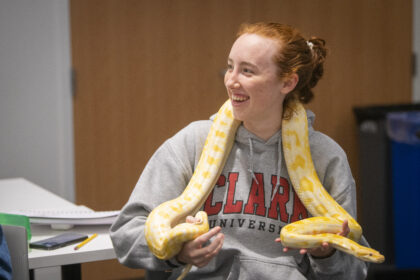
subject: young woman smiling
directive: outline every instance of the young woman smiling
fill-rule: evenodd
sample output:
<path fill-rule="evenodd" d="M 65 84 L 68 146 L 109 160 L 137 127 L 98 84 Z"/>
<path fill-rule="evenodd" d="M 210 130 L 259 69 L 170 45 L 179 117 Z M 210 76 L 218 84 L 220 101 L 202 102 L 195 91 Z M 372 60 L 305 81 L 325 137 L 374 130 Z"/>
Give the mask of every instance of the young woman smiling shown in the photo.
<path fill-rule="evenodd" d="M 150 211 L 160 204 L 181 195 L 197 165 L 212 119 L 192 123 L 165 142 L 155 153 L 145 168 L 129 200 L 111 229 L 111 235 L 119 261 L 130 267 L 147 269 L 149 279 L 176 279 L 186 263 L 195 265 L 185 279 L 365 279 L 368 265 L 354 257 L 332 249 L 328 244 L 309 250 L 293 250 L 282 246 L 278 239 L 280 229 L 287 224 L 310 216 L 295 193 L 285 165 L 281 143 L 281 129 L 282 118 L 288 118 L 289 101 L 296 99 L 307 104 L 313 97 L 312 89 L 322 76 L 326 52 L 324 40 L 314 37 L 307 40 L 293 27 L 276 23 L 242 24 L 228 57 L 225 83 L 235 118 L 242 121 L 242 125 L 238 128 L 234 144 L 218 181 L 203 207 L 208 214 L 211 229 L 206 233 L 184 244 L 183 248 L 177 256 L 168 261 L 159 260 L 149 251 L 144 235 L 145 222 Z M 351 215 L 356 216 L 356 200 L 355 185 L 344 151 L 329 137 L 313 129 L 314 114 L 308 110 L 309 137 L 311 152 L 318 175 L 325 188 L 338 203 Z M 341 234 L 348 235 L 348 225 L 344 222 Z M 187 222 L 194 222 L 194 218 L 188 217 Z"/>

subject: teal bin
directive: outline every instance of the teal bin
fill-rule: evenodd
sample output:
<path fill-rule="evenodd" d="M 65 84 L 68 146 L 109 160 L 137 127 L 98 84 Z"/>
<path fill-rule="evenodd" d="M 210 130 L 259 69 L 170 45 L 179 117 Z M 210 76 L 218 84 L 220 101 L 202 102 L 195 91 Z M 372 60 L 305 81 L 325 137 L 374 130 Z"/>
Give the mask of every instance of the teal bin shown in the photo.
<path fill-rule="evenodd" d="M 391 171 L 393 199 L 394 242 L 395 250 L 395 264 L 397 268 L 404 269 L 420 269 L 420 259 L 419 255 L 420 249 L 420 111 L 409 112 L 387 113 L 387 132 L 391 142 Z"/>

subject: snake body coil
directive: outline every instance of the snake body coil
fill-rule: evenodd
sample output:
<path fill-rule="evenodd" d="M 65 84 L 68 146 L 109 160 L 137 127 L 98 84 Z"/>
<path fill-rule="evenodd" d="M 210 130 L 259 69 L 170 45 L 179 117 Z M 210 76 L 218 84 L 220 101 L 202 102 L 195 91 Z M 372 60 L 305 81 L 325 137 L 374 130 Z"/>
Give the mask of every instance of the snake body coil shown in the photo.
<path fill-rule="evenodd" d="M 289 224 L 282 228 L 280 236 L 283 245 L 292 248 L 311 248 L 320 246 L 323 242 L 327 242 L 337 249 L 353 255 L 358 258 L 369 262 L 380 263 L 384 261 L 384 257 L 377 250 L 362 246 L 357 243 L 360 239 L 362 235 L 362 229 L 355 219 L 342 208 L 329 194 L 322 185 L 315 170 L 310 151 L 306 111 L 301 103 L 296 102 L 291 106 L 292 118 L 282 120 L 282 137 L 284 155 L 289 175 L 294 189 L 302 202 L 306 208 L 314 217 L 302 220 Z M 350 232 L 347 238 L 336 234 L 341 231 L 344 220 L 348 221 Z"/>
<path fill-rule="evenodd" d="M 353 255 L 365 261 L 374 262 L 383 262 L 384 258 L 380 253 L 370 248 L 364 247 L 357 243 L 362 235 L 361 227 L 328 193 L 323 187 L 319 180 L 312 161 L 309 144 L 306 112 L 301 103 L 297 102 L 291 107 L 292 118 L 282 120 L 282 136 L 284 155 L 290 178 L 294 188 L 303 204 L 314 217 L 298 221 L 283 227 L 280 235 L 283 245 L 292 248 L 310 248 L 320 246 L 323 242 L 327 242 L 337 249 Z M 206 213 L 201 211 L 197 213 L 214 186 L 223 168 L 234 142 L 236 131 L 240 124 L 233 116 L 230 99 L 220 109 L 211 127 L 198 164 L 188 185 L 180 196 L 170 201 L 164 202 L 153 210 L 148 216 L 145 227 L 145 234 L 148 246 L 154 255 L 161 259 L 169 259 L 179 253 L 184 242 L 191 240 L 208 231 L 209 227 Z M 338 235 L 344 220 L 348 220 L 350 230 L 349 239 Z M 181 223 L 188 215 L 195 215 L 201 221 L 195 224 Z"/>
<path fill-rule="evenodd" d="M 230 105 L 230 101 L 227 101 L 220 109 L 214 120 L 206 140 L 200 159 L 192 177 L 188 185 L 180 196 L 172 200 L 163 203 L 154 209 L 149 215 L 146 221 L 145 230 L 146 241 L 150 249 L 155 256 L 161 259 L 169 259 L 177 254 L 181 249 L 184 242 L 191 240 L 208 231 L 209 227 L 206 213 L 202 211 L 197 213 L 207 197 L 212 190 L 220 174 L 227 159 L 234 141 L 235 134 L 240 122 L 234 119 Z M 189 215 L 195 215 L 201 221 L 195 224 L 187 223 L 180 223 Z"/>

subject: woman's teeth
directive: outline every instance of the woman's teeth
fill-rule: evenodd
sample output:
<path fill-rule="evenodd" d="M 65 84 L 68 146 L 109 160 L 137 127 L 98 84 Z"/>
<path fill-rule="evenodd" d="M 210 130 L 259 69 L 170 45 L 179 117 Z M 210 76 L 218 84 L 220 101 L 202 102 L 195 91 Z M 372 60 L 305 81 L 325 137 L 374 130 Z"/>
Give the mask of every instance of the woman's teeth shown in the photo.
<path fill-rule="evenodd" d="M 233 96 L 232 99 L 233 101 L 237 101 L 240 102 L 245 101 L 249 99 L 249 97 L 245 96 Z"/>

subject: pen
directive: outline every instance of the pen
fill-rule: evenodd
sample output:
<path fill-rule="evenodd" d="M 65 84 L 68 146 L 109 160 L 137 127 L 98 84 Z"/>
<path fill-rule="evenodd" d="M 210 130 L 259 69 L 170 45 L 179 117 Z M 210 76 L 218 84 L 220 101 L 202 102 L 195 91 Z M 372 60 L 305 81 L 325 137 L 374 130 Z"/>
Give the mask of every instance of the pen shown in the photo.
<path fill-rule="evenodd" d="M 89 242 L 96 237 L 97 237 L 97 234 L 96 233 L 94 234 L 82 242 L 76 246 L 75 245 L 74 250 L 78 250 L 79 249 L 87 243 Z"/>

